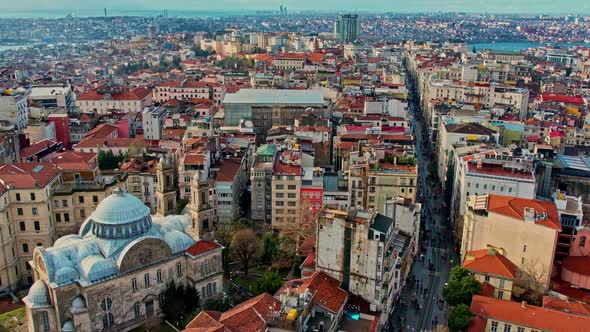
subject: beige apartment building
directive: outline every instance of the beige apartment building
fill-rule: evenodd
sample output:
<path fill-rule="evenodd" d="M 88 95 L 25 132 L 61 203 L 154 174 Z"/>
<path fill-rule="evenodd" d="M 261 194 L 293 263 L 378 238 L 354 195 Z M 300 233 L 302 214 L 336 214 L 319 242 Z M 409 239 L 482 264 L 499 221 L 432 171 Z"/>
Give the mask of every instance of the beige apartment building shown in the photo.
<path fill-rule="evenodd" d="M 489 194 L 470 196 L 467 202 L 467 210 L 464 221 L 462 238 L 461 253 L 462 262 L 465 260 L 468 252 L 483 249 L 492 249 L 515 264 L 521 276 L 529 280 L 534 279 L 545 292 L 549 287 L 556 245 L 561 228 L 557 210 L 553 202 Z"/>
<path fill-rule="evenodd" d="M 60 171 L 55 165 L 48 163 L 16 163 L 0 165 L 0 177 L 3 193 L 4 217 L 7 221 L 5 226 L 9 229 L 2 229 L 3 243 L 12 247 L 4 252 L 6 264 L 0 274 L 5 275 L 12 275 L 15 279 L 7 277 L 6 281 L 10 280 L 11 286 L 22 284 L 32 284 L 33 278 L 30 267 L 26 262 L 32 258 L 33 250 L 38 246 L 51 245 L 56 237 L 55 225 L 51 213 L 50 196 L 52 191 L 60 182 Z M 6 271 L 11 263 L 14 271 Z"/>
<path fill-rule="evenodd" d="M 298 227 L 300 220 L 300 192 L 302 180 L 301 151 L 286 151 L 279 153 L 275 159 L 271 184 L 272 207 L 271 216 L 273 230 L 280 232 Z"/>

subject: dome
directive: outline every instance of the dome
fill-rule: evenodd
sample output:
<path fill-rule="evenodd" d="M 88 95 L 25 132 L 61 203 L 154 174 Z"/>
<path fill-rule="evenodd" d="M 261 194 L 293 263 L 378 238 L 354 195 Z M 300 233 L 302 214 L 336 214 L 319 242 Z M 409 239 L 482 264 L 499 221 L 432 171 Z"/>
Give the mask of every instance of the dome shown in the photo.
<path fill-rule="evenodd" d="M 30 289 L 27 296 L 27 300 L 31 303 L 31 307 L 35 307 L 48 306 L 49 304 L 49 294 L 48 289 L 45 283 L 41 280 L 37 280 Z"/>
<path fill-rule="evenodd" d="M 192 245 L 195 241 L 188 235 L 177 230 L 171 230 L 164 235 L 164 240 L 170 247 L 173 254 L 181 252 L 185 250 Z"/>
<path fill-rule="evenodd" d="M 90 217 L 95 223 L 115 225 L 122 225 L 142 219 L 150 215 L 150 210 L 143 202 L 133 195 L 126 193 L 121 188 L 116 188 L 113 194 L 102 200 Z"/>
<path fill-rule="evenodd" d="M 121 188 L 116 188 L 114 193 L 102 201 L 84 224 L 80 234 L 83 234 L 90 229 L 93 235 L 99 238 L 106 239 L 116 239 L 129 238 L 146 233 L 151 227 L 152 223 L 149 208 L 140 200 L 134 196 L 126 193 Z"/>
<path fill-rule="evenodd" d="M 63 284 L 71 282 L 78 279 L 79 278 L 79 274 L 77 270 L 72 267 L 68 266 L 60 268 L 56 273 L 55 276 L 55 281 L 59 284 Z"/>
<path fill-rule="evenodd" d="M 64 324 L 61 331 L 64 332 L 74 332 L 75 330 L 75 328 L 73 322 L 70 320 L 66 320 L 64 323 Z"/>
<path fill-rule="evenodd" d="M 72 301 L 71 305 L 70 306 L 70 312 L 75 313 L 77 313 L 87 309 L 87 307 L 86 302 L 82 296 L 76 296 Z"/>
<path fill-rule="evenodd" d="M 118 269 L 114 261 L 109 259 L 106 259 L 101 256 L 97 255 L 92 255 L 87 257 L 81 261 L 80 266 L 84 278 L 91 282 L 97 281 L 101 279 L 109 277 L 118 273 Z"/>
<path fill-rule="evenodd" d="M 56 248 L 60 247 L 59 248 L 67 246 L 73 244 L 79 240 L 83 239 L 78 235 L 74 234 L 70 234 L 62 237 L 61 237 L 54 242 L 53 247 Z"/>
<path fill-rule="evenodd" d="M 61 269 L 63 267 L 69 266 L 73 266 L 73 265 L 72 261 L 60 250 L 56 250 L 58 251 L 51 251 L 50 254 L 51 254 L 52 266 L 57 270 Z"/>
<path fill-rule="evenodd" d="M 82 260 L 87 257 L 93 255 L 98 255 L 99 253 L 99 249 L 94 245 L 90 243 L 84 243 L 78 247 L 78 251 L 77 252 L 78 256 L 78 260 Z"/>

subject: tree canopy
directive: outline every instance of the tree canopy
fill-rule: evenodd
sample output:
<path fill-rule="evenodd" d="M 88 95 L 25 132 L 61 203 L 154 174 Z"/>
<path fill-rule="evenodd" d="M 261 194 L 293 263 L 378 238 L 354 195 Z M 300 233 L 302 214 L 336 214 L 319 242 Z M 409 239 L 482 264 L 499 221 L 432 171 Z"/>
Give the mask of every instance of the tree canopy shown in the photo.
<path fill-rule="evenodd" d="M 252 286 L 252 292 L 255 296 L 266 292 L 272 295 L 278 291 L 282 285 L 283 281 L 281 277 L 275 272 L 266 272 L 263 276 L 256 279 Z"/>
<path fill-rule="evenodd" d="M 481 289 L 481 284 L 465 269 L 459 266 L 456 266 L 451 269 L 448 285 L 443 288 L 443 295 L 445 299 L 450 306 L 456 306 L 460 304 L 470 305 L 473 294 L 478 294 Z"/>
<path fill-rule="evenodd" d="M 247 275 L 250 262 L 257 257 L 260 253 L 260 242 L 256 234 L 252 229 L 248 228 L 244 228 L 236 231 L 233 236 L 231 241 L 231 245 L 232 251 L 242 264 L 243 269 L 245 274 Z"/>
<path fill-rule="evenodd" d="M 450 315 L 448 319 L 448 323 L 449 329 L 453 332 L 462 332 L 467 331 L 469 324 L 470 320 L 472 316 L 469 306 L 464 304 L 460 304 L 452 308 Z"/>
<path fill-rule="evenodd" d="M 163 301 L 162 308 L 164 319 L 179 328 L 184 328 L 188 322 L 197 314 L 200 309 L 200 298 L 199 293 L 195 288 L 190 285 L 177 284 L 173 280 L 167 284 L 163 294 Z"/>
<path fill-rule="evenodd" d="M 100 149 L 97 156 L 98 164 L 100 169 L 113 169 L 118 168 L 120 163 L 121 163 L 128 157 L 122 154 L 118 155 L 114 155 L 114 153 L 110 150 L 104 151 Z"/>

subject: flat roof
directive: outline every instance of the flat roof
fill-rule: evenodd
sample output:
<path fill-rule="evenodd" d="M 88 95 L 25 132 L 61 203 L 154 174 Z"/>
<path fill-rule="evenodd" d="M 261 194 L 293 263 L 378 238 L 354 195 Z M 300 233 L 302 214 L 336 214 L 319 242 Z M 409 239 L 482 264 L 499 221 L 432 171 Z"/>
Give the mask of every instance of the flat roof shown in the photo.
<path fill-rule="evenodd" d="M 241 89 L 236 93 L 230 94 L 226 94 L 223 103 L 226 104 L 299 104 L 323 106 L 324 100 L 320 91 L 314 90 L 295 90 L 279 89 L 275 90 L 265 89 Z"/>

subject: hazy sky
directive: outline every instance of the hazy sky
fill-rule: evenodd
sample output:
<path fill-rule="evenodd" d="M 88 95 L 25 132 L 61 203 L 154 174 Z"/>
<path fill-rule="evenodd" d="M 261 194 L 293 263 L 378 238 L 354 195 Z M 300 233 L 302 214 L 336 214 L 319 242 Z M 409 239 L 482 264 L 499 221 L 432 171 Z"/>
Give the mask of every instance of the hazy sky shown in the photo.
<path fill-rule="evenodd" d="M 92 9 L 101 9 L 106 7 L 112 10 L 159 10 L 165 8 L 171 10 L 201 10 L 205 11 L 229 10 L 234 11 L 240 9 L 250 10 L 261 9 L 277 9 L 281 4 L 292 10 L 303 10 L 370 11 L 412 12 L 455 11 L 507 13 L 553 13 L 558 14 L 581 13 L 590 13 L 590 0 L 427 0 L 294 0 L 152 0 L 20 0 L 18 1 L 2 1 L 2 10 L 23 12 L 49 10 L 82 11 Z"/>

